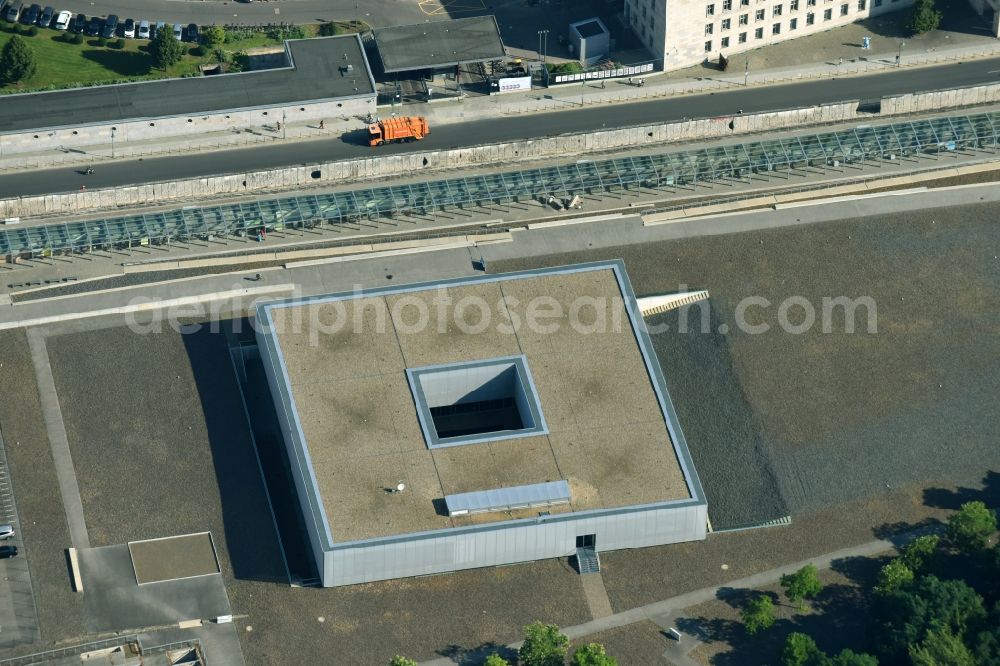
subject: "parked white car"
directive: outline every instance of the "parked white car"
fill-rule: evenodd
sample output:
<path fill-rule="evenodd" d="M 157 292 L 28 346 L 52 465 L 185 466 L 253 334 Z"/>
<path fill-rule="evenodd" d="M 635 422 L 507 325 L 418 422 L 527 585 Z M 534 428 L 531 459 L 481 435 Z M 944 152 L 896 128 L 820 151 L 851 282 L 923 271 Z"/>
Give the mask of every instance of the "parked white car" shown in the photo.
<path fill-rule="evenodd" d="M 183 40 L 182 39 L 183 33 L 183 26 L 179 23 L 175 23 L 172 28 L 174 37 L 179 41 Z"/>
<path fill-rule="evenodd" d="M 12 525 L 0 525 L 0 539 L 8 539 L 14 536 L 15 532 Z"/>
<path fill-rule="evenodd" d="M 139 24 L 137 34 L 138 39 L 150 39 L 150 22 L 146 20 L 142 20 Z"/>
<path fill-rule="evenodd" d="M 57 30 L 67 30 L 72 19 L 72 13 L 68 11 L 59 12 L 55 21 L 52 25 L 53 28 Z"/>

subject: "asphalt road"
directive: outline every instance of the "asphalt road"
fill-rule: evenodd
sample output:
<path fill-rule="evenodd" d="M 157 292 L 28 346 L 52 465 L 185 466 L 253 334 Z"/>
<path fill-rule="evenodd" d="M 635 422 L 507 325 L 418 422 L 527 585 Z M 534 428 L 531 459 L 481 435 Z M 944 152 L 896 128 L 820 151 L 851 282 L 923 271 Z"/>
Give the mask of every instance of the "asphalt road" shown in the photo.
<path fill-rule="evenodd" d="M 1000 80 L 1000 57 L 931 68 L 907 69 L 869 76 L 833 79 L 665 99 L 639 103 L 578 109 L 568 106 L 565 112 L 483 120 L 435 127 L 427 139 L 419 143 L 386 146 L 376 149 L 382 154 L 457 148 L 471 145 L 541 137 L 606 128 L 733 114 L 741 109 L 746 113 L 793 108 L 846 100 L 973 85 Z M 347 135 L 339 138 L 263 146 L 229 151 L 97 164 L 95 173 L 86 177 L 78 166 L 0 176 L 0 192 L 4 197 L 36 195 L 79 190 L 82 184 L 92 189 L 296 165 L 309 164 L 371 155 L 373 150 L 361 142 L 360 137 Z"/>

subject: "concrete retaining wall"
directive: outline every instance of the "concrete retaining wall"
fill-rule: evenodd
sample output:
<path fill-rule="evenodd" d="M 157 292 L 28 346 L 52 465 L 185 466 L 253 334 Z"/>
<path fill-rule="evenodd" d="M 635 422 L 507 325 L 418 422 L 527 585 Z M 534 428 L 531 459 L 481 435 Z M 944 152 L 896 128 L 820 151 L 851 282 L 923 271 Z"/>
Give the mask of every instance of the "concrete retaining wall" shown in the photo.
<path fill-rule="evenodd" d="M 427 179 L 445 177 L 439 171 L 489 165 L 506 165 L 555 157 L 562 158 L 618 149 L 702 139 L 709 139 L 854 120 L 859 118 L 854 101 L 771 113 L 738 115 L 496 144 L 460 149 L 378 157 L 377 151 L 369 158 L 326 163 L 307 167 L 295 167 L 99 190 L 0 200 L 0 218 L 82 213 L 87 211 L 137 207 L 180 201 L 189 202 L 211 197 L 294 189 L 322 184 L 341 185 L 356 181 L 427 172 Z M 881 116 L 1000 102 L 1000 83 L 972 88 L 891 97 L 883 100 Z"/>

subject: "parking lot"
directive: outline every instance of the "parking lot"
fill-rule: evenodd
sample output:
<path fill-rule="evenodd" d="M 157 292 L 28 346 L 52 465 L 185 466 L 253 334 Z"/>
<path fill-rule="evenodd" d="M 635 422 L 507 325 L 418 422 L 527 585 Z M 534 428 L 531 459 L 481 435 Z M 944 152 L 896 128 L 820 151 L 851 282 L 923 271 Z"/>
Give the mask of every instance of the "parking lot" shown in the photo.
<path fill-rule="evenodd" d="M 0 546 L 9 546 L 18 548 L 17 556 L 0 559 L 0 647 L 7 648 L 39 640 L 39 633 L 35 603 L 26 551 L 20 532 L 16 506 L 1 436 L 0 437 L 0 524 L 14 526 L 15 536 L 0 542 Z"/>

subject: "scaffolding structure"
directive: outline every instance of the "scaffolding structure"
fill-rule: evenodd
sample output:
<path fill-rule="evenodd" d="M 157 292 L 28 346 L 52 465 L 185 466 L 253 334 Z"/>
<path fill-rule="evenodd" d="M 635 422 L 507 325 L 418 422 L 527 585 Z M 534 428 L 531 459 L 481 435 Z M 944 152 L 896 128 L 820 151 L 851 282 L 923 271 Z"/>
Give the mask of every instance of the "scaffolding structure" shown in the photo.
<path fill-rule="evenodd" d="M 853 166 L 963 150 L 996 150 L 1000 136 L 1000 111 L 902 122 L 787 138 L 742 143 L 664 154 L 608 159 L 491 174 L 371 188 L 199 207 L 0 230 L 0 252 L 8 261 L 146 246 L 161 246 L 193 240 L 262 238 L 268 232 L 389 220 L 396 215 L 424 216 L 449 209 L 503 204 L 530 199 L 545 201 L 552 197 L 641 188 L 690 188 L 698 184 L 749 179 L 751 175 Z"/>

